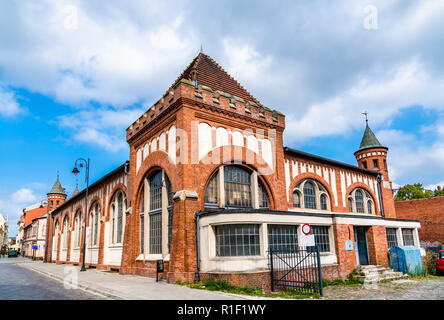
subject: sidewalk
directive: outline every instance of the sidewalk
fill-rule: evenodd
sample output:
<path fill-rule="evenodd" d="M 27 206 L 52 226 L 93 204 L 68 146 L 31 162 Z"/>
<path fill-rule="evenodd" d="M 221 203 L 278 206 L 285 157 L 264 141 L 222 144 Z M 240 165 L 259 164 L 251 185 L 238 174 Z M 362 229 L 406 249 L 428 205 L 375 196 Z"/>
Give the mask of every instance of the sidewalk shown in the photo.
<path fill-rule="evenodd" d="M 33 270 L 63 282 L 67 275 L 72 274 L 72 270 L 77 270 L 78 286 L 82 289 L 102 295 L 114 300 L 200 300 L 255 300 L 264 298 L 242 295 L 238 295 L 219 292 L 213 292 L 205 290 L 193 289 L 183 286 L 167 283 L 163 281 L 156 282 L 156 279 L 134 275 L 123 275 L 113 272 L 101 271 L 94 269 L 89 269 L 85 272 L 80 272 L 80 267 L 76 266 L 50 263 L 46 263 L 29 260 L 29 262 L 20 262 L 16 263 L 17 266 Z"/>

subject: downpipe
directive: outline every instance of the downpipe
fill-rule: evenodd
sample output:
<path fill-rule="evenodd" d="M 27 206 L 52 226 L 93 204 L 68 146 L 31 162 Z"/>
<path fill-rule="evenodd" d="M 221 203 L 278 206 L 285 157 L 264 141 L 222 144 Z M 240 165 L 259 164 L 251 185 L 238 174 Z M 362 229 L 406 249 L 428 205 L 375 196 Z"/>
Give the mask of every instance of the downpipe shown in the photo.
<path fill-rule="evenodd" d="M 200 280 L 200 273 L 199 275 L 200 269 L 200 231 L 199 224 L 200 216 L 201 212 L 197 212 L 195 215 L 196 229 L 196 242 L 197 266 L 197 270 L 195 273 L 195 282 L 199 282 Z"/>

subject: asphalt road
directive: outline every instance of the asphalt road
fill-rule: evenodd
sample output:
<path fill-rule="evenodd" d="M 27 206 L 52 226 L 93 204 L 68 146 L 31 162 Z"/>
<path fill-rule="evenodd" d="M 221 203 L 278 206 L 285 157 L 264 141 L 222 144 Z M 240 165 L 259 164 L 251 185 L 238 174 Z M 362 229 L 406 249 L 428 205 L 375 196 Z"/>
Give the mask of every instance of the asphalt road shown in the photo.
<path fill-rule="evenodd" d="M 14 263 L 30 261 L 27 259 L 19 257 L 20 258 L 0 258 L 0 300 L 102 300 L 106 298 L 95 294 L 80 289 L 66 289 L 63 283 L 33 271 L 18 266 Z"/>

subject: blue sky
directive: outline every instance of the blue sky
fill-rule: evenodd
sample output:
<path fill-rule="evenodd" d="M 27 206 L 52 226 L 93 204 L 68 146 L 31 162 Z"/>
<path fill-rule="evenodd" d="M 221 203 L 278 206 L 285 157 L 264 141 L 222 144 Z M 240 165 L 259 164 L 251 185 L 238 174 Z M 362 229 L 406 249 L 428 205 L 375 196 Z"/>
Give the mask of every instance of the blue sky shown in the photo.
<path fill-rule="evenodd" d="M 353 153 L 359 146 L 365 124 L 361 111 L 368 110 L 370 126 L 382 143 L 390 148 L 388 161 L 391 178 L 395 185 L 420 182 L 431 188 L 444 184 L 444 101 L 444 36 L 444 3 L 440 1 L 387 0 L 383 1 L 250 1 L 143 1 L 66 1 L 44 0 L 22 2 L 4 1 L 0 3 L 0 166 L 0 212 L 10 218 L 10 235 L 16 236 L 16 224 L 22 209 L 45 198 L 59 171 L 62 184 L 70 195 L 75 187 L 77 179 L 70 173 L 77 157 L 91 157 L 91 182 L 96 180 L 128 159 L 128 147 L 125 141 L 125 129 L 159 98 L 195 56 L 201 47 L 267 107 L 286 113 L 285 145 L 355 165 Z M 79 177 L 79 187 L 84 188 L 83 173 Z"/>

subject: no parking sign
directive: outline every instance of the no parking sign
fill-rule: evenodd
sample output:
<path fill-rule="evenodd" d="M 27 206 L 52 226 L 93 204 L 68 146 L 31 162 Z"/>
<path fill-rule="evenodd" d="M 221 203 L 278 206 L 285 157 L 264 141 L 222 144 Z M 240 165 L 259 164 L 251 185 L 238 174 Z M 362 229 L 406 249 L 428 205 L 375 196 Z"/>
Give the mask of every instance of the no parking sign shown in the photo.
<path fill-rule="evenodd" d="M 300 235 L 299 241 L 299 245 L 303 247 L 315 246 L 315 242 L 314 235 L 311 234 L 311 226 L 308 224 L 304 224 L 301 229 L 303 234 Z"/>

